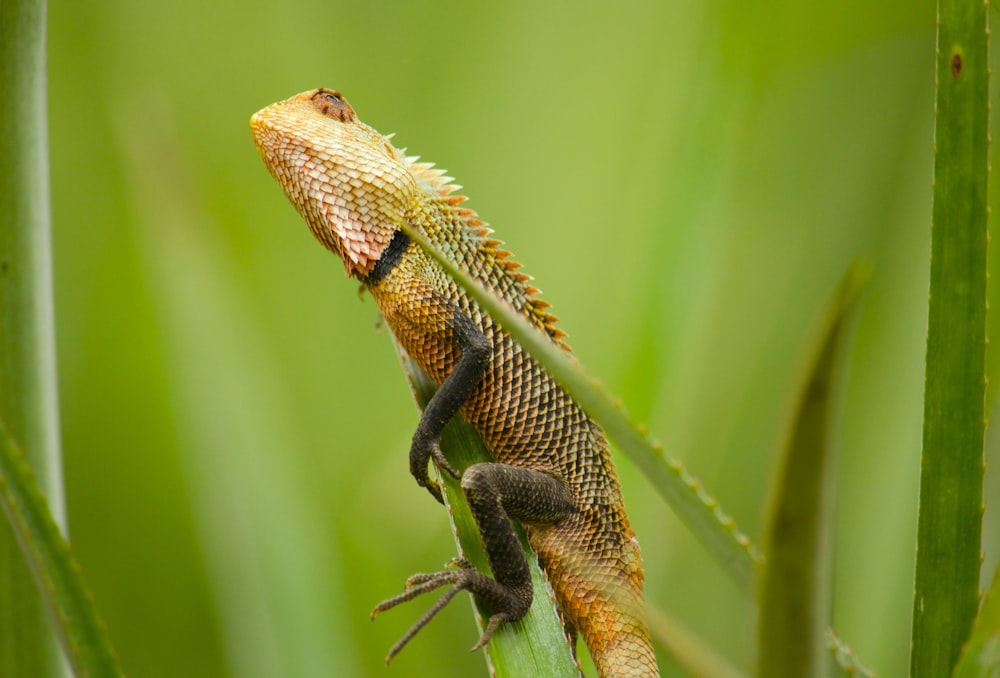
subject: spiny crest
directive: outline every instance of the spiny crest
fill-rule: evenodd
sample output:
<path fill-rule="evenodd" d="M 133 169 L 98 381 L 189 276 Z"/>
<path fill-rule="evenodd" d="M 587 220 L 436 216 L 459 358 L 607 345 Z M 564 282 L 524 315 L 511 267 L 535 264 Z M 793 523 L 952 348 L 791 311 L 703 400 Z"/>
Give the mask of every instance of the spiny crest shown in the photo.
<path fill-rule="evenodd" d="M 446 170 L 434 167 L 434 163 L 420 162 L 418 156 L 407 156 L 403 148 L 401 154 L 419 185 L 432 195 L 442 198 L 459 218 L 480 250 L 494 259 L 508 277 L 522 289 L 525 300 L 524 307 L 530 318 L 543 329 L 559 345 L 567 351 L 572 349 L 562 340 L 567 334 L 556 325 L 558 318 L 547 310 L 551 304 L 538 297 L 539 289 L 529 283 L 533 277 L 520 271 L 521 264 L 509 258 L 512 254 L 502 247 L 503 242 L 491 236 L 493 231 L 487 224 L 479 219 L 476 211 L 459 206 L 469 198 L 453 194 L 462 188 L 452 177 L 446 176 Z"/>

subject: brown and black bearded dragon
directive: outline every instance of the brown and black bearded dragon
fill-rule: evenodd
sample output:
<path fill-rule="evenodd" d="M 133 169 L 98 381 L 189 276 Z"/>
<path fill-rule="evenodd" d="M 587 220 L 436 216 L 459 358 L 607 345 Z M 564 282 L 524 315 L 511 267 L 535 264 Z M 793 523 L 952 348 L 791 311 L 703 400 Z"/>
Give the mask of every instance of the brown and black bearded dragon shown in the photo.
<path fill-rule="evenodd" d="M 617 476 L 603 432 L 559 385 L 398 226 L 404 221 L 560 344 L 563 333 L 532 285 L 461 197 L 444 174 L 394 148 L 387 137 L 361 122 L 345 99 L 336 91 L 318 88 L 267 107 L 252 116 L 251 129 L 262 159 L 317 239 L 342 259 L 347 275 L 357 278 L 372 295 L 396 340 L 439 387 L 423 411 L 410 448 L 410 472 L 440 502 L 442 490 L 428 475 L 428 461 L 459 478 L 480 531 L 493 576 L 465 567 L 411 579 L 406 592 L 379 604 L 377 613 L 443 586 L 452 587 L 433 610 L 439 609 L 459 591 L 467 590 L 490 610 L 491 615 L 477 647 L 484 646 L 498 625 L 523 618 L 533 601 L 528 562 L 510 521 L 523 523 L 531 546 L 547 576 L 571 635 L 581 632 L 601 677 L 658 676 L 655 658 L 643 616 L 641 558 L 626 514 Z M 438 444 L 445 424 L 458 412 L 478 431 L 495 462 L 474 464 L 459 474 L 444 458 Z M 428 614 L 393 648 L 390 657 L 430 619 Z"/>

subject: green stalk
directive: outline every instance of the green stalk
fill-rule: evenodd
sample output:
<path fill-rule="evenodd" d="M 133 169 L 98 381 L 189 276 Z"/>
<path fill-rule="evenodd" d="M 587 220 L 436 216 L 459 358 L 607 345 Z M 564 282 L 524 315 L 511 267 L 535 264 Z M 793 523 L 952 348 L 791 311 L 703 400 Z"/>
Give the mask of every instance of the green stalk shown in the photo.
<path fill-rule="evenodd" d="M 981 1 L 940 0 L 938 6 L 934 188 L 924 420 L 911 652 L 911 675 L 918 678 L 950 675 L 977 610 L 982 508 L 987 227 L 988 145 L 988 91 L 987 4 Z"/>
<path fill-rule="evenodd" d="M 522 621 L 500 625 L 485 649 L 490 674 L 499 678 L 537 675 L 541 676 L 573 678 L 579 674 L 557 611 L 551 601 L 544 575 L 529 548 L 523 532 L 518 529 L 528 557 L 534 586 L 535 601 Z M 457 538 L 460 553 L 481 572 L 491 572 L 475 521 L 468 506 L 459 482 L 445 472 L 438 476 L 443 481 L 449 513 Z M 460 471 L 475 463 L 493 461 L 488 450 L 475 430 L 458 415 L 448 423 L 442 436 L 441 447 L 452 466 Z M 397 343 L 397 349 L 419 408 L 423 410 L 437 388 Z M 484 610 L 476 608 L 476 615 L 480 633 L 484 627 Z"/>
<path fill-rule="evenodd" d="M 58 426 L 52 296 L 45 65 L 45 0 L 3 0 L 0 4 L 0 120 L 3 126 L 0 135 L 0 418 L 8 425 L 10 435 L 23 443 L 27 459 L 49 501 L 56 521 L 64 525 Z M 41 677 L 61 674 L 58 652 L 35 584 L 10 523 L 0 522 L 0 675 Z"/>

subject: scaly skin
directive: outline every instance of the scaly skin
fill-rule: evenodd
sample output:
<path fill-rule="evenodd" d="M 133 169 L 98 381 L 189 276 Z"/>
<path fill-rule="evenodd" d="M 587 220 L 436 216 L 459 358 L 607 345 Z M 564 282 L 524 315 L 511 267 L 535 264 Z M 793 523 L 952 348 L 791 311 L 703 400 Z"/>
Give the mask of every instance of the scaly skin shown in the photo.
<path fill-rule="evenodd" d="M 470 568 L 414 577 L 405 593 L 378 605 L 377 613 L 443 585 L 453 587 L 389 654 L 393 656 L 458 590 L 470 590 L 494 613 L 479 644 L 484 645 L 497 625 L 522 617 L 532 602 L 526 557 L 515 539 L 510 519 L 524 523 L 531 547 L 545 570 L 570 632 L 581 632 L 602 677 L 659 675 L 642 611 L 642 571 L 639 549 L 625 512 L 617 475 L 602 431 L 551 378 L 420 249 L 397 226 L 406 221 L 560 344 L 563 334 L 531 285 L 472 210 L 464 209 L 449 178 L 395 149 L 383 135 L 359 121 L 353 110 L 337 92 L 320 88 L 272 105 L 253 115 L 250 125 L 262 159 L 319 241 L 341 258 L 347 273 L 365 283 L 398 341 L 429 376 L 441 386 L 423 414 L 411 447 L 411 473 L 440 501 L 440 490 L 427 474 L 427 461 L 432 458 L 453 474 L 437 447 L 443 425 L 458 411 L 476 428 L 497 463 L 477 464 L 462 473 L 462 485 L 480 529 L 493 572 L 493 579 Z"/>

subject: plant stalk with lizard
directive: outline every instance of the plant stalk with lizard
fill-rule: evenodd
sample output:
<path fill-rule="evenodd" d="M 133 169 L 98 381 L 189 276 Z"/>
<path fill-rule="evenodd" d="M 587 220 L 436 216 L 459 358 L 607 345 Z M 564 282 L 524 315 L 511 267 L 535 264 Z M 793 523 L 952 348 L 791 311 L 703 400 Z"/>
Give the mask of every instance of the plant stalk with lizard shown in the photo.
<path fill-rule="evenodd" d="M 641 558 L 625 512 L 618 480 L 603 432 L 531 357 L 462 291 L 438 265 L 397 226 L 406 222 L 561 345 L 562 333 L 533 286 L 462 198 L 442 172 L 403 154 L 382 135 L 360 121 L 346 100 L 334 90 L 317 89 L 269 106 L 252 116 L 251 127 L 261 157 L 318 240 L 342 259 L 347 274 L 360 280 L 372 295 L 392 332 L 409 355 L 440 386 L 422 414 L 410 448 L 410 472 L 440 502 L 441 490 L 428 474 L 429 460 L 459 478 L 483 540 L 493 577 L 468 567 L 412 577 L 405 592 L 378 605 L 373 615 L 443 586 L 451 587 L 390 651 L 390 658 L 462 589 L 470 592 L 492 612 L 478 647 L 483 647 L 500 624 L 522 618 L 533 602 L 528 562 L 514 531 L 512 521 L 523 523 L 531 546 L 549 580 L 571 637 L 581 633 L 602 678 L 659 675 L 643 612 Z M 495 462 L 475 464 L 459 473 L 445 459 L 438 446 L 444 425 L 458 412 L 480 433 Z"/>

